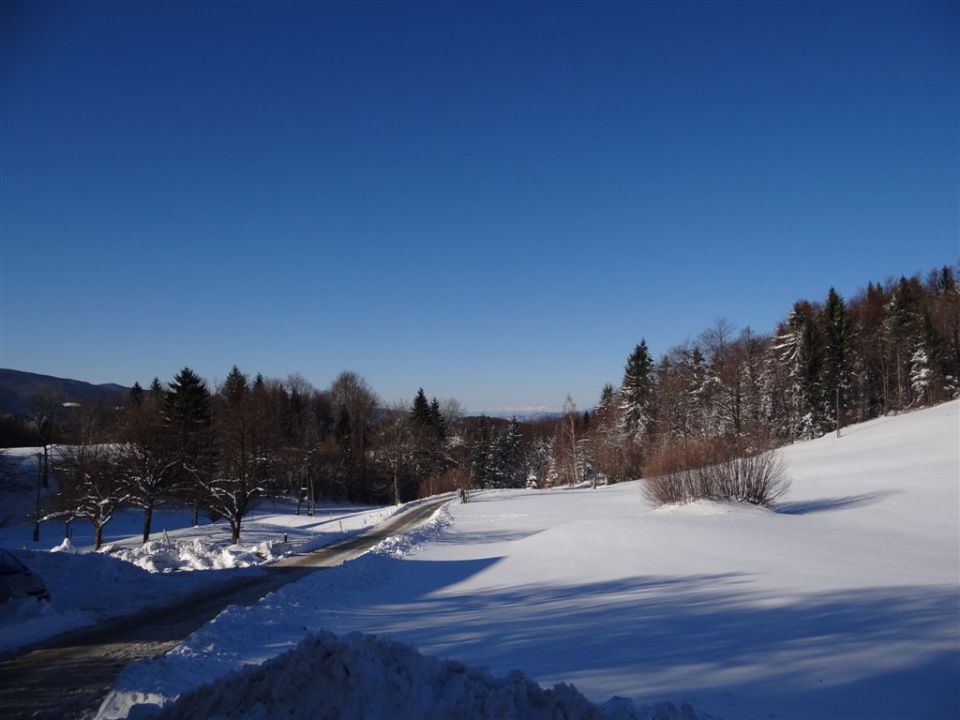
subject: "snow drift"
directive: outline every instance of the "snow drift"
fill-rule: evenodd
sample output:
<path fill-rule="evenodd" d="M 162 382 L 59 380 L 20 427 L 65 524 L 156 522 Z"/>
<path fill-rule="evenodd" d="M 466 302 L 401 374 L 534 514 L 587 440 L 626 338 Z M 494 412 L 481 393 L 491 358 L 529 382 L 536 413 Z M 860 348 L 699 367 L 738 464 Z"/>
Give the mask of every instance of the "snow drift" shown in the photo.
<path fill-rule="evenodd" d="M 279 717 L 295 720 L 334 718 L 341 720 L 481 720 L 485 719 L 550 720 L 557 718 L 576 718 L 584 720 L 697 720 L 697 714 L 689 705 L 677 706 L 665 702 L 651 707 L 638 707 L 624 698 L 615 698 L 601 707 L 589 702 L 574 686 L 560 683 L 546 690 L 516 670 L 501 678 L 457 662 L 423 656 L 407 645 L 355 632 L 342 638 L 325 631 L 303 640 L 298 647 L 258 667 L 248 668 L 209 685 L 191 691 L 154 717 L 146 706 L 132 708 L 130 718 L 153 717 L 157 720 L 191 720 L 216 717 L 225 720 L 262 720 Z"/>
<path fill-rule="evenodd" d="M 153 573 L 204 570 L 217 570 L 249 567 L 274 561 L 291 552 L 291 546 L 281 541 L 264 541 L 255 545 L 245 546 L 240 544 L 227 546 L 202 540 L 198 538 L 179 540 L 153 540 L 139 546 L 123 548 L 111 545 L 105 546 L 101 551 Z"/>

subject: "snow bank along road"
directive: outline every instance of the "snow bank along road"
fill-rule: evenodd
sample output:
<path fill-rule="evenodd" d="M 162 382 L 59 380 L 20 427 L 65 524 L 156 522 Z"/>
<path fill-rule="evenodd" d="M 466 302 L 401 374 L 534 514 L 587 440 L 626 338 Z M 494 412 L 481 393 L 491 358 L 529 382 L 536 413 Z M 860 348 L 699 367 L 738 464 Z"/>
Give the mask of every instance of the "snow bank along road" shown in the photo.
<path fill-rule="evenodd" d="M 230 604 L 251 605 L 268 593 L 319 569 L 335 566 L 355 557 L 389 536 L 402 532 L 428 518 L 445 500 L 419 505 L 381 524 L 359 537 L 303 555 L 290 557 L 266 567 L 264 575 L 235 581 L 187 597 L 165 607 L 154 608 L 53 639 L 30 651 L 0 663 L 0 717 L 10 720 L 17 718 L 63 718 L 76 717 L 93 708 L 107 691 L 116 675 L 129 663 L 166 652 Z"/>

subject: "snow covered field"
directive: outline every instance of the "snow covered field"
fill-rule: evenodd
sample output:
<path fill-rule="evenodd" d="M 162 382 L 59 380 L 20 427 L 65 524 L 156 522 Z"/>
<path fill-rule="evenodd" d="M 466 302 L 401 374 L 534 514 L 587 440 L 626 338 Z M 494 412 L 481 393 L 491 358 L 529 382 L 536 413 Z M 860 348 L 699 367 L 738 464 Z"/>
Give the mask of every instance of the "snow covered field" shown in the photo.
<path fill-rule="evenodd" d="M 573 682 L 589 699 L 600 702 L 616 694 L 641 703 L 688 700 L 700 711 L 719 718 L 954 718 L 960 716 L 960 482 L 958 401 L 845 429 L 842 439 L 829 436 L 783 450 L 793 485 L 778 511 L 708 502 L 663 509 L 649 507 L 635 482 L 596 490 L 508 491 L 478 494 L 467 504 L 452 503 L 427 526 L 338 569 L 315 574 L 282 589 L 252 608 L 230 608 L 166 656 L 131 666 L 119 677 L 99 716 L 124 716 L 134 702 L 161 702 L 246 664 L 256 664 L 296 645 L 309 631 L 370 632 L 416 646 L 424 653 L 487 667 L 499 676 L 517 667 L 540 683 Z"/>
<path fill-rule="evenodd" d="M 289 553 L 323 547 L 356 535 L 395 513 L 398 508 L 348 505 L 320 505 L 315 516 L 295 515 L 295 505 L 265 503 L 244 522 L 240 545 L 230 546 L 230 527 L 224 522 L 211 523 L 204 517 L 201 527 L 191 527 L 191 510 L 158 510 L 155 515 L 153 539 L 145 546 L 141 546 L 142 513 L 132 510 L 120 512 L 107 527 L 105 548 L 97 554 L 89 551 L 93 536 L 92 526 L 82 520 L 71 523 L 71 544 L 81 552 L 47 552 L 64 541 L 64 528 L 61 522 L 43 523 L 40 543 L 31 542 L 32 525 L 24 523 L 8 526 L 0 534 L 0 545 L 8 548 L 45 581 L 52 598 L 48 604 L 29 599 L 0 604 L 0 653 L 111 617 L 169 602 L 208 586 L 257 572 L 252 566 L 263 564 Z"/>

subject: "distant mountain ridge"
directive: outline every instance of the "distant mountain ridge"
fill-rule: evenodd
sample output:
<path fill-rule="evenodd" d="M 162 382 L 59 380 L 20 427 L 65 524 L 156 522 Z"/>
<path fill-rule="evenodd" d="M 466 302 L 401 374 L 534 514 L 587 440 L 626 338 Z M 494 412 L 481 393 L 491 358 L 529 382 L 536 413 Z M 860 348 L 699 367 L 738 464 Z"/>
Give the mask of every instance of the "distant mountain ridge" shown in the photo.
<path fill-rule="evenodd" d="M 23 418 L 29 417 L 32 411 L 34 398 L 41 394 L 54 393 L 62 397 L 62 402 L 69 402 L 81 404 L 113 399 L 127 392 L 129 388 L 115 383 L 97 384 L 76 380 L 11 369 L 0 369 L 0 415 L 10 415 Z"/>
<path fill-rule="evenodd" d="M 502 419 L 508 420 L 515 417 L 518 421 L 533 422 L 540 420 L 557 418 L 563 415 L 562 411 L 549 409 L 527 409 L 519 408 L 515 409 L 505 408 L 493 408 L 495 409 L 475 410 L 469 411 L 467 415 L 475 417 L 485 416 L 483 417 Z"/>

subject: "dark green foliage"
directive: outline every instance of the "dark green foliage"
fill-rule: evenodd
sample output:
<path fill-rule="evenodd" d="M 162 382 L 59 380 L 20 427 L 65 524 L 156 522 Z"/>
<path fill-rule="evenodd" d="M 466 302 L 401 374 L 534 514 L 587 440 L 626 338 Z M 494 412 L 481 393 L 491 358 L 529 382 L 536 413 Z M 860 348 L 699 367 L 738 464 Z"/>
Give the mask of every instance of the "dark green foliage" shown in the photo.
<path fill-rule="evenodd" d="M 825 414 L 831 424 L 835 426 L 837 422 L 836 409 L 838 399 L 841 412 L 847 407 L 853 389 L 850 364 L 850 326 L 845 303 L 834 288 L 830 288 L 821 316 L 821 323 L 824 341 L 823 370 L 823 387 L 825 407 Z"/>
<path fill-rule="evenodd" d="M 149 394 L 151 401 L 155 403 L 159 408 L 163 403 L 166 395 L 166 391 L 159 379 L 155 377 L 151 383 L 149 390 Z"/>
<path fill-rule="evenodd" d="M 172 453 L 176 460 L 176 481 L 194 501 L 195 519 L 197 523 L 200 507 L 203 502 L 202 481 L 208 479 L 214 468 L 215 452 L 210 394 L 204 381 L 186 366 L 175 377 L 164 397 L 162 412 L 165 435 Z"/>
<path fill-rule="evenodd" d="M 629 356 L 625 367 L 624 376 L 620 391 L 621 431 L 627 438 L 638 439 L 647 433 L 652 416 L 654 380 L 653 375 L 653 362 L 644 339 L 642 339 Z"/>
<path fill-rule="evenodd" d="M 411 421 L 415 426 L 424 427 L 430 427 L 432 418 L 430 405 L 422 388 L 420 388 L 415 396 L 411 410 Z"/>
<path fill-rule="evenodd" d="M 166 393 L 163 408 L 163 417 L 173 443 L 186 466 L 198 467 L 202 462 L 193 462 L 208 454 L 210 446 L 212 417 L 210 394 L 205 383 L 190 368 L 186 367 L 175 376 Z"/>
<path fill-rule="evenodd" d="M 801 301 L 796 303 L 776 339 L 775 349 L 787 371 L 787 429 L 793 438 L 814 437 L 828 428 L 823 385 L 824 346 L 820 328 L 814 308 L 809 302 Z"/>
<path fill-rule="evenodd" d="M 232 409 L 237 408 L 241 408 L 249 390 L 246 377 L 235 364 L 228 374 L 220 391 L 227 407 Z"/>
<path fill-rule="evenodd" d="M 441 442 L 446 439 L 446 431 L 444 419 L 441 411 L 439 402 L 437 398 L 433 398 L 430 404 L 429 413 L 429 424 L 433 429 L 437 439 Z"/>
<path fill-rule="evenodd" d="M 411 409 L 410 420 L 412 443 L 412 461 L 414 474 L 421 482 L 441 475 L 447 467 L 448 463 L 445 451 L 446 429 L 439 402 L 435 397 L 430 403 L 421 387 L 414 399 Z"/>
<path fill-rule="evenodd" d="M 494 451 L 495 460 L 492 474 L 494 484 L 499 487 L 514 488 L 524 487 L 526 481 L 524 443 L 523 435 L 518 420 L 514 417 L 506 430 L 500 433 L 497 439 Z"/>
<path fill-rule="evenodd" d="M 488 418 L 482 416 L 475 429 L 471 444 L 470 467 L 471 480 L 472 486 L 481 489 L 493 487 L 496 482 L 494 448 L 494 433 Z"/>
<path fill-rule="evenodd" d="M 142 405 L 145 392 L 138 382 L 135 382 L 128 394 L 129 403 L 134 407 L 139 407 Z"/>

